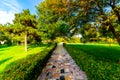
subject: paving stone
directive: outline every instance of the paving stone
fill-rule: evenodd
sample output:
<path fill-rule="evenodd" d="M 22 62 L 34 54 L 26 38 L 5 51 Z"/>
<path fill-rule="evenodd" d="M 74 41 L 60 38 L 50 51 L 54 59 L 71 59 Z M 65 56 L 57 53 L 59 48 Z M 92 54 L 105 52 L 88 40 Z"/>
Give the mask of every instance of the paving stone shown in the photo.
<path fill-rule="evenodd" d="M 65 77 L 64 76 L 60 76 L 60 80 L 65 80 Z"/>
<path fill-rule="evenodd" d="M 76 75 L 76 79 L 83 80 L 84 79 L 82 75 L 80 76 L 81 75 L 77 76 Z"/>
<path fill-rule="evenodd" d="M 58 73 L 54 73 L 53 76 L 55 79 L 59 79 L 60 74 Z"/>
<path fill-rule="evenodd" d="M 45 67 L 42 71 L 42 72 L 38 78 L 37 80 L 87 80 L 86 74 L 79 68 L 75 62 L 68 53 L 65 49 L 62 44 L 58 44 L 57 48 L 54 50 L 51 57 L 48 61 L 48 62 Z"/>
<path fill-rule="evenodd" d="M 68 76 L 65 76 L 65 80 L 70 80 L 72 79 Z"/>
<path fill-rule="evenodd" d="M 52 68 L 56 68 L 55 64 L 54 66 L 53 64 Z"/>
<path fill-rule="evenodd" d="M 64 69 L 61 69 L 61 73 L 64 73 Z"/>

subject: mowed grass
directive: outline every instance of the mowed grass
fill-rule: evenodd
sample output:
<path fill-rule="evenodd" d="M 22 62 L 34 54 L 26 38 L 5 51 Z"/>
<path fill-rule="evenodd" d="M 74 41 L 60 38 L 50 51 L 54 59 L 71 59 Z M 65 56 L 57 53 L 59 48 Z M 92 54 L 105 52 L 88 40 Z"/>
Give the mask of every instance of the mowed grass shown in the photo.
<path fill-rule="evenodd" d="M 40 47 L 36 46 L 38 47 L 34 46 L 29 46 L 27 54 L 24 50 L 24 46 L 13 46 L 9 47 L 3 46 L 1 47 L 0 48 L 0 73 L 4 72 L 5 68 L 7 67 L 8 69 L 8 65 L 13 62 L 19 59 L 26 58 L 28 55 L 35 54 L 44 50 L 47 46 L 38 46 Z"/>
<path fill-rule="evenodd" d="M 65 46 L 72 57 L 81 69 L 86 73 L 89 80 L 120 80 L 120 46 L 116 45 L 113 45 L 113 43 L 110 47 L 108 44 L 69 44 L 65 45 Z"/>

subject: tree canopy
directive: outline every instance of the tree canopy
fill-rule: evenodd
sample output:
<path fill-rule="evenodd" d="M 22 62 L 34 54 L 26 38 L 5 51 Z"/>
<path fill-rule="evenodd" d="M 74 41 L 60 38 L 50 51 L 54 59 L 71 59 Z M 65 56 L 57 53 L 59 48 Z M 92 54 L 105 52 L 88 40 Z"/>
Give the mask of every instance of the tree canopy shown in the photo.
<path fill-rule="evenodd" d="M 54 42 L 56 38 L 57 39 L 61 39 L 57 37 L 67 38 L 71 38 L 74 35 L 78 34 L 82 35 L 82 38 L 88 41 L 95 38 L 98 39 L 103 37 L 115 38 L 120 45 L 120 0 L 51 0 L 45 0 L 42 2 L 38 4 L 40 5 L 36 6 L 37 11 L 37 15 L 32 15 L 28 9 L 16 14 L 15 15 L 15 19 L 13 20 L 13 24 L 0 25 L 1 30 L 0 31 L 0 40 L 2 40 L 6 38 L 8 35 L 10 40 L 11 38 L 11 42 L 24 43 L 25 43 L 25 51 L 27 51 L 27 43 L 38 43 L 42 41 L 40 40 L 47 42 Z"/>
<path fill-rule="evenodd" d="M 20 36 L 24 36 L 25 52 L 26 51 L 27 53 L 27 39 L 28 35 L 33 34 L 37 32 L 37 27 L 36 26 L 37 24 L 36 20 L 36 16 L 35 15 L 31 15 L 29 10 L 23 10 L 23 12 L 15 14 L 15 18 L 13 22 L 14 22 L 13 31 L 15 34 L 15 35 Z"/>
<path fill-rule="evenodd" d="M 97 30 L 98 32 L 102 30 L 103 29 L 104 31 L 103 36 L 107 31 L 112 32 L 112 33 L 117 40 L 120 45 L 120 40 L 119 35 L 120 33 L 118 28 L 120 23 L 120 4 L 119 6 L 120 0 L 51 0 L 45 0 L 37 6 L 38 14 L 39 18 L 38 21 L 40 21 L 39 27 L 43 27 L 47 29 L 46 30 L 44 33 L 52 29 L 55 33 L 56 30 L 53 30 L 56 27 L 52 24 L 54 24 L 61 20 L 62 21 L 64 21 L 68 26 L 68 31 L 64 31 L 69 35 L 72 35 L 76 33 L 79 33 L 84 35 L 86 34 L 80 33 L 82 31 L 79 29 L 85 30 L 86 23 L 87 24 L 91 25 L 90 24 L 94 23 L 94 29 L 97 29 L 92 31 L 96 31 Z M 91 34 L 88 29 L 87 32 Z M 51 25 L 51 27 L 49 26 L 47 25 Z M 90 34 L 89 38 L 91 36 Z M 46 25 L 43 25 L 44 24 Z M 90 30 L 91 32 L 91 29 Z"/>

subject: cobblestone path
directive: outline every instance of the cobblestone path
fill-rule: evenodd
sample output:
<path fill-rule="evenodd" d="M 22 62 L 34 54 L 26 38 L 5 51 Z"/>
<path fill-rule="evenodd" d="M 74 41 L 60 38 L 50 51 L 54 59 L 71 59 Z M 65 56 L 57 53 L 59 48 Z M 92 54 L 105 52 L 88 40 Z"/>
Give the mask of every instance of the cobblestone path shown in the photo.
<path fill-rule="evenodd" d="M 87 80 L 87 78 L 84 72 L 79 69 L 81 68 L 79 68 L 71 57 L 65 49 L 62 44 L 58 44 L 56 48 L 53 52 L 51 57 L 46 65 L 42 71 L 42 72 L 38 78 L 37 80 Z"/>

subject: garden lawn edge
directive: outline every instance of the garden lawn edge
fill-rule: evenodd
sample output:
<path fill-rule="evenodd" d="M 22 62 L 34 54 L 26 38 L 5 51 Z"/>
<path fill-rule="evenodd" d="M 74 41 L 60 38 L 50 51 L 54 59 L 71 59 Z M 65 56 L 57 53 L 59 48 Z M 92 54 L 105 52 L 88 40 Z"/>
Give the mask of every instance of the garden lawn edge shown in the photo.
<path fill-rule="evenodd" d="M 6 69 L 4 73 L 0 75 L 0 80 L 36 80 L 39 75 L 44 67 L 46 63 L 50 57 L 53 50 L 55 49 L 56 45 L 52 45 L 46 48 L 46 49 L 41 52 L 34 55 L 31 55 L 24 59 L 22 59 L 18 60 L 11 64 L 13 65 L 8 69 Z"/>

